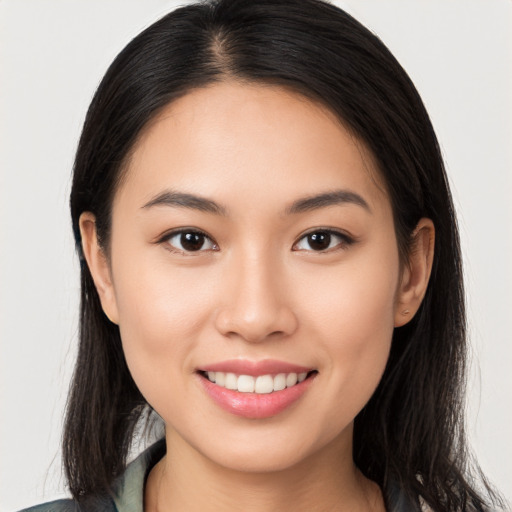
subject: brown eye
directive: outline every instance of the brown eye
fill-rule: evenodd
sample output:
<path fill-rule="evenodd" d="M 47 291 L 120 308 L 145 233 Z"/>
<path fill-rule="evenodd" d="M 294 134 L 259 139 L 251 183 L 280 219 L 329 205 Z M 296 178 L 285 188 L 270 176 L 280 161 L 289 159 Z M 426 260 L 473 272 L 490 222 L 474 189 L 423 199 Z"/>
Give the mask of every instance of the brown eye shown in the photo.
<path fill-rule="evenodd" d="M 181 245 L 185 250 L 190 251 L 195 251 L 199 250 L 203 247 L 205 240 L 204 235 L 197 233 L 182 233 L 180 236 L 180 241 Z"/>
<path fill-rule="evenodd" d="M 307 235 L 307 241 L 311 249 L 316 251 L 320 251 L 325 250 L 329 248 L 331 243 L 331 234 L 327 232 L 318 232 Z"/>
<path fill-rule="evenodd" d="M 212 240 L 206 234 L 196 231 L 181 231 L 170 236 L 167 240 L 168 244 L 172 246 L 175 249 L 182 252 L 197 252 L 207 250 L 215 249 L 216 247 Z"/>
<path fill-rule="evenodd" d="M 346 235 L 334 231 L 326 230 L 320 230 L 311 232 L 301 238 L 294 246 L 294 250 L 320 252 L 324 252 L 333 249 L 342 248 L 351 244 L 354 241 Z"/>

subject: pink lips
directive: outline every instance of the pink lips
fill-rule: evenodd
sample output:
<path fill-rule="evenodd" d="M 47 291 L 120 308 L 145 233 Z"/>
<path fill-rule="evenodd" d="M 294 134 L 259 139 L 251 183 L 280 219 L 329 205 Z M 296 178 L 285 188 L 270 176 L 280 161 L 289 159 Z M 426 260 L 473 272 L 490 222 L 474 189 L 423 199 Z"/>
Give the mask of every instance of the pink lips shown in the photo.
<path fill-rule="evenodd" d="M 223 409 L 235 415 L 253 419 L 260 419 L 272 417 L 282 412 L 303 396 L 313 381 L 317 374 L 313 373 L 303 381 L 291 387 L 267 394 L 245 393 L 227 389 L 212 382 L 204 376 L 202 372 L 220 372 L 233 373 L 237 375 L 249 375 L 254 376 L 309 372 L 313 369 L 274 360 L 267 360 L 256 362 L 245 360 L 231 360 L 201 367 L 197 374 L 206 393 Z"/>

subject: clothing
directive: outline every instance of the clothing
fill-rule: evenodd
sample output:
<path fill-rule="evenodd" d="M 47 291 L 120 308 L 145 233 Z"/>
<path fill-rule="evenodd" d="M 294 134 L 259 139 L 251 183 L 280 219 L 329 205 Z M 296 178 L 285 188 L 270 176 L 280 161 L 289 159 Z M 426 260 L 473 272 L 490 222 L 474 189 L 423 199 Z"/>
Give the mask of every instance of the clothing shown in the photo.
<path fill-rule="evenodd" d="M 114 482 L 113 497 L 92 498 L 78 505 L 74 500 L 64 499 L 38 505 L 25 509 L 19 512 L 143 512 L 144 488 L 147 476 L 154 465 L 164 456 L 166 448 L 164 438 L 151 446 L 130 463 L 123 474 Z M 391 486 L 386 492 L 389 512 L 421 512 L 419 503 L 411 502 L 400 490 L 397 486 Z"/>

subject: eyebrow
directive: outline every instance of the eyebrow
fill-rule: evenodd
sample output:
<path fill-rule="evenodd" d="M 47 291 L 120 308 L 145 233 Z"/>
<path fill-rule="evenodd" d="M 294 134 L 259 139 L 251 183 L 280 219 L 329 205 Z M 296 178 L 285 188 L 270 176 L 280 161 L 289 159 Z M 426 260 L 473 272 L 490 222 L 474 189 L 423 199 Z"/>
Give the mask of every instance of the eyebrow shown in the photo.
<path fill-rule="evenodd" d="M 157 206 L 165 206 L 186 208 L 219 215 L 226 215 L 227 210 L 225 208 L 214 201 L 203 197 L 191 194 L 174 191 L 164 191 L 153 198 L 141 208 L 151 208 Z"/>
<path fill-rule="evenodd" d="M 372 213 L 371 208 L 362 196 L 356 193 L 346 190 L 335 190 L 301 198 L 295 201 L 285 210 L 285 214 L 289 215 L 298 214 L 331 206 L 349 204 L 354 204 L 363 208 Z M 191 209 L 223 216 L 227 216 L 227 209 L 223 206 L 210 199 L 192 194 L 168 190 L 155 196 L 141 208 L 147 209 L 157 206 L 162 206 L 177 207 Z"/>
<path fill-rule="evenodd" d="M 352 204 L 360 206 L 372 214 L 372 210 L 364 198 L 358 194 L 347 190 L 336 190 L 314 195 L 299 199 L 292 203 L 286 210 L 285 214 L 297 214 L 309 211 L 337 205 Z"/>

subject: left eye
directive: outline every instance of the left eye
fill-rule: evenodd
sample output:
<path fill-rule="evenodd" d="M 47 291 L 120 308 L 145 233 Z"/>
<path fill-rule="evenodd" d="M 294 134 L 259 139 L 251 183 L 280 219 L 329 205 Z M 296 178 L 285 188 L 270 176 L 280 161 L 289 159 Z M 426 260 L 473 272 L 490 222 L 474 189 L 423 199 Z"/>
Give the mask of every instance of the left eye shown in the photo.
<path fill-rule="evenodd" d="M 346 235 L 326 230 L 319 230 L 317 231 L 311 232 L 301 238 L 294 246 L 294 250 L 302 250 L 318 252 L 324 252 L 339 246 L 348 245 L 352 242 Z"/>
<path fill-rule="evenodd" d="M 167 237 L 167 243 L 179 251 L 184 252 L 196 252 L 215 249 L 216 247 L 215 243 L 205 234 L 197 231 L 181 231 Z"/>

